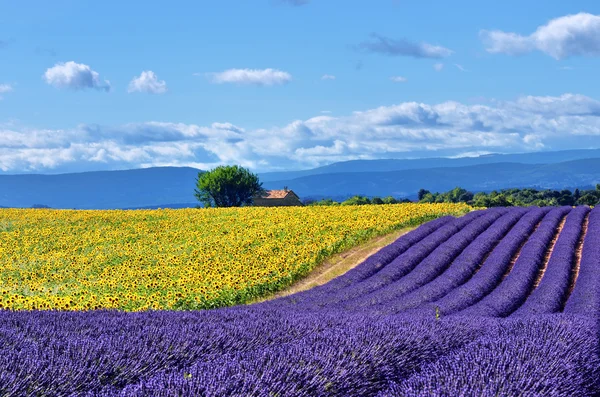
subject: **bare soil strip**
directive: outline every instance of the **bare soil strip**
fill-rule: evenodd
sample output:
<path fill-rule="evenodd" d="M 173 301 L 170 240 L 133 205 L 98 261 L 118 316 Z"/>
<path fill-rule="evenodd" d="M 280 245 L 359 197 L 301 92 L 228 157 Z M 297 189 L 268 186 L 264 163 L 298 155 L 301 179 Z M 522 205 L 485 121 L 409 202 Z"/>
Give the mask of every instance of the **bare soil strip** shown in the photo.
<path fill-rule="evenodd" d="M 574 264 L 568 290 L 563 304 L 567 304 L 566 303 L 574 288 L 579 274 L 584 240 L 587 234 L 588 229 L 589 219 L 590 213 L 588 213 L 585 218 L 582 226 L 582 230 L 574 253 Z"/>
<path fill-rule="evenodd" d="M 471 278 L 478 272 L 488 259 L 489 257 L 494 251 L 497 247 L 502 241 L 505 238 L 510 234 L 514 227 L 515 227 L 516 223 L 503 235 L 503 236 L 496 241 L 494 245 L 484 256 L 482 260 L 478 264 L 473 273 L 470 277 Z M 521 246 L 518 252 L 519 254 L 522 247 L 523 246 Z"/>
<path fill-rule="evenodd" d="M 536 279 L 532 290 L 530 293 L 538 287 L 547 269 L 548 263 L 551 256 L 555 247 L 557 241 L 564 227 L 566 220 L 566 215 L 561 221 L 549 246 L 546 252 L 545 257 L 539 272 Z"/>
<path fill-rule="evenodd" d="M 510 262 L 500 282 L 504 281 L 504 280 L 512 270 L 521 253 L 523 248 L 529 239 L 535 232 L 539 227 L 541 223 L 541 219 L 535 226 L 533 230 L 529 235 L 525 237 L 523 241 L 520 245 Z"/>
<path fill-rule="evenodd" d="M 385 246 L 390 244 L 416 227 L 411 227 L 398 230 L 388 234 L 373 238 L 365 243 L 333 256 L 310 272 L 307 276 L 285 289 L 271 296 L 252 302 L 254 303 L 290 295 L 298 292 L 310 289 L 316 286 L 322 285 L 352 269 Z"/>

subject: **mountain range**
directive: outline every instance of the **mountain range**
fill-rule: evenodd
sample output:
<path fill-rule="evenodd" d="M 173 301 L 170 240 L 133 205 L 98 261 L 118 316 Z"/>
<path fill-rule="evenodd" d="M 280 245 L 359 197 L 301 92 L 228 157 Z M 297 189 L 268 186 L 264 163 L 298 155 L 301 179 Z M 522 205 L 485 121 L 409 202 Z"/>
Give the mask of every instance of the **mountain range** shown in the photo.
<path fill-rule="evenodd" d="M 336 163 L 308 170 L 298 171 L 261 173 L 259 177 L 266 189 L 280 189 L 286 186 L 303 198 L 317 198 L 330 197 L 340 199 L 359 194 L 369 196 L 389 196 L 415 198 L 420 187 L 432 191 L 446 191 L 459 186 L 475 192 L 496 190 L 513 187 L 532 187 L 542 189 L 589 188 L 600 182 L 600 149 L 514 154 L 498 154 L 464 158 L 395 159 L 381 160 L 356 160 Z M 157 167 L 141 169 L 46 175 L 38 174 L 0 175 L 0 207 L 17 207 L 48 206 L 54 208 L 94 209 L 160 208 L 196 207 L 197 203 L 194 194 L 195 182 L 200 170 L 188 167 Z"/>

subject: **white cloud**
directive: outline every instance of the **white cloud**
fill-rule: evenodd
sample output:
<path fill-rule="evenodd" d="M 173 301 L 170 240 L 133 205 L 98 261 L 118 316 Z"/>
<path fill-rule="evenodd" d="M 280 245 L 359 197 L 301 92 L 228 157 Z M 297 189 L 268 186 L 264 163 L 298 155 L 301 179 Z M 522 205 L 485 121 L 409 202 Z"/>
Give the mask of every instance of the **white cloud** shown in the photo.
<path fill-rule="evenodd" d="M 467 72 L 469 71 L 465 69 L 462 65 L 455 63 L 454 62 L 454 66 L 458 69 L 463 72 Z"/>
<path fill-rule="evenodd" d="M 437 63 L 433 65 L 433 68 L 438 72 L 439 72 L 444 68 L 444 64 L 442 63 Z"/>
<path fill-rule="evenodd" d="M 13 89 L 12 85 L 8 84 L 0 84 L 0 94 L 8 93 L 13 91 Z M 3 98 L 1 94 L 0 96 L 0 100 L 4 99 Z"/>
<path fill-rule="evenodd" d="M 401 83 L 406 82 L 407 80 L 407 78 L 400 76 L 393 76 L 389 78 L 391 79 L 390 80 L 394 82 Z"/>
<path fill-rule="evenodd" d="M 212 78 L 212 82 L 219 84 L 224 83 L 255 84 L 253 85 L 277 85 L 284 84 L 291 81 L 292 77 L 289 73 L 275 69 L 269 68 L 265 69 L 230 69 L 223 72 L 210 74 Z"/>
<path fill-rule="evenodd" d="M 105 91 L 110 91 L 110 82 L 107 80 L 101 81 L 98 73 L 92 70 L 88 65 L 76 63 L 72 61 L 64 63 L 59 63 L 51 68 L 47 69 L 43 76 L 47 83 L 58 88 L 68 88 L 76 90 L 88 88 L 92 88 Z"/>
<path fill-rule="evenodd" d="M 574 56 L 600 56 L 600 16 L 587 13 L 578 13 L 580 14 L 569 15 L 553 19 L 546 24 L 539 27 L 532 34 L 525 36 L 515 33 L 496 30 L 491 31 L 481 30 L 480 35 L 486 46 L 486 50 L 491 53 L 504 53 L 510 55 L 521 55 L 536 50 L 541 51 L 558 60 Z"/>
<path fill-rule="evenodd" d="M 158 94 L 162 94 L 167 92 L 167 85 L 165 81 L 159 81 L 157 75 L 152 71 L 143 71 L 139 77 L 134 77 L 130 82 L 128 88 L 128 93 L 136 92 L 140 92 Z"/>
<path fill-rule="evenodd" d="M 452 101 L 435 104 L 409 102 L 358 111 L 338 118 L 324 113 L 305 120 L 295 120 L 281 127 L 249 129 L 226 122 L 215 122 L 208 126 L 154 121 L 116 126 L 81 125 L 71 129 L 57 130 L 27 129 L 10 124 L 0 125 L 0 170 L 8 172 L 67 172 L 77 170 L 131 168 L 165 165 L 194 166 L 205 168 L 234 163 L 260 171 L 279 169 L 309 168 L 336 161 L 433 155 L 457 157 L 496 152 L 523 152 L 542 149 L 551 150 L 597 147 L 600 137 L 600 101 L 583 95 L 567 93 L 559 96 L 524 96 L 511 101 L 490 101 L 487 105 L 477 104 L 470 105 Z"/>
<path fill-rule="evenodd" d="M 323 80 L 335 80 L 336 78 L 336 76 L 327 74 L 325 74 L 320 78 Z"/>
<path fill-rule="evenodd" d="M 322 110 L 321 113 L 324 114 L 330 114 L 333 112 L 329 110 Z"/>
<path fill-rule="evenodd" d="M 473 157 L 477 157 L 485 155 L 493 154 L 492 152 L 486 151 L 475 151 L 473 152 L 467 152 L 459 153 L 453 156 L 447 156 L 450 158 L 462 158 Z"/>
<path fill-rule="evenodd" d="M 358 48 L 370 52 L 394 56 L 409 56 L 417 58 L 442 58 L 450 56 L 454 51 L 441 46 L 422 42 L 416 43 L 406 39 L 392 39 L 373 33 L 371 36 L 372 41 L 363 42 L 358 45 Z"/>

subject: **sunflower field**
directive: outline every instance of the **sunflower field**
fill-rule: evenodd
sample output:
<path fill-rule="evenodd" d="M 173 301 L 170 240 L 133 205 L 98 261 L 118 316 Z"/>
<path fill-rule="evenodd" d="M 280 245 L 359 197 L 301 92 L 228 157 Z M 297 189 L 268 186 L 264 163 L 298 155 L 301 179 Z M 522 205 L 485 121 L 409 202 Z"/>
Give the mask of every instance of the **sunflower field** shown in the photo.
<path fill-rule="evenodd" d="M 372 237 L 446 215 L 460 216 L 472 209 L 465 204 L 395 204 L 361 206 L 262 208 L 151 210 L 93 210 L 0 209 L 0 308 L 16 310 L 79 310 L 112 309 L 131 311 L 172 309 L 179 310 L 212 308 L 244 303 L 280 290 L 306 274 L 330 255 L 354 246 Z"/>

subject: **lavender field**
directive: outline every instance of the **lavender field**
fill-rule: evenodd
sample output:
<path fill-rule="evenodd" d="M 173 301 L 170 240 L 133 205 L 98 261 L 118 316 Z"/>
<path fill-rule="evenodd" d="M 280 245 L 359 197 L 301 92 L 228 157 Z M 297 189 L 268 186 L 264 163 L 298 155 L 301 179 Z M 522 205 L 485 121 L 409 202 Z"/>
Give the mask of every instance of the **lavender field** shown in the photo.
<path fill-rule="evenodd" d="M 258 304 L 194 312 L 157 311 L 130 313 L 111 311 L 69 312 L 0 312 L 0 396 L 420 396 L 600 396 L 600 208 L 577 207 L 531 208 L 497 208 L 470 212 L 461 218 L 443 217 L 420 226 L 372 256 L 352 270 L 320 287 Z"/>

